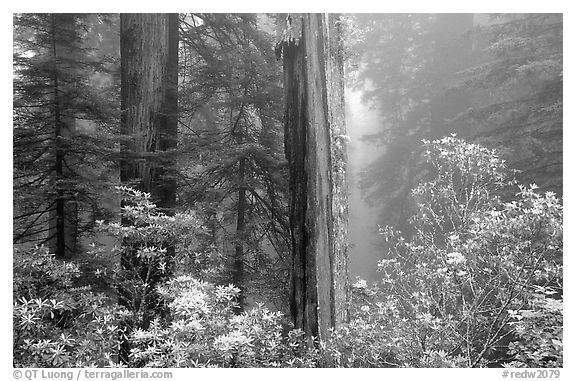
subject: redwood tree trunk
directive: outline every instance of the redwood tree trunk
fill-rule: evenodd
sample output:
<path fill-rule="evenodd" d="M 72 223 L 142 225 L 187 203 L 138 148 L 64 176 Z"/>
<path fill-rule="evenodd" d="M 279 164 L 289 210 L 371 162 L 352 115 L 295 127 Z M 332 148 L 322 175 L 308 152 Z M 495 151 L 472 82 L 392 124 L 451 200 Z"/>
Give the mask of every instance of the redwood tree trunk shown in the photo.
<path fill-rule="evenodd" d="M 282 44 L 286 101 L 285 132 L 285 146 L 289 170 L 290 217 L 293 263 L 293 285 L 291 307 L 296 328 L 301 328 L 309 335 L 319 336 L 323 340 L 328 338 L 328 329 L 348 320 L 347 227 L 347 203 L 345 173 L 346 155 L 343 92 L 343 65 L 341 52 L 339 23 L 337 15 L 308 14 L 301 16 L 289 15 L 285 29 L 296 34 L 285 39 Z"/>
<path fill-rule="evenodd" d="M 173 206 L 175 195 L 173 181 L 160 182 L 161 174 L 165 172 L 166 161 L 149 153 L 168 150 L 176 147 L 177 121 L 177 109 L 178 15 L 158 14 L 121 14 L 120 20 L 121 30 L 121 129 L 123 134 L 130 136 L 130 140 L 122 145 L 121 150 L 128 155 L 121 164 L 121 182 L 136 182 L 137 187 L 141 190 L 152 193 L 152 199 L 161 208 Z"/>
<path fill-rule="evenodd" d="M 330 142 L 332 206 L 332 254 L 331 266 L 333 297 L 332 306 L 333 326 L 349 320 L 349 302 L 348 245 L 348 189 L 346 169 L 347 159 L 346 145 L 348 141 L 345 122 L 344 76 L 342 39 L 338 15 L 329 14 L 323 24 L 324 30 L 326 85 L 328 112 L 328 124 L 330 131 Z"/>

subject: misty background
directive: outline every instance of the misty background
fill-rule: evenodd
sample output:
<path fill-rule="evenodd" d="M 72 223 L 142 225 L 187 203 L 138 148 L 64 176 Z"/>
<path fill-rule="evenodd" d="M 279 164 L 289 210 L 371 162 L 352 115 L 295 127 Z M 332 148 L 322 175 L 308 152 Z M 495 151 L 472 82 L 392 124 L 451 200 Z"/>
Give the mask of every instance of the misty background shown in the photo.
<path fill-rule="evenodd" d="M 350 204 L 350 275 L 377 282 L 376 264 L 386 251 L 378 232 L 378 226 L 392 225 L 405 232 L 411 231 L 408 220 L 411 212 L 409 192 L 426 173 L 422 166 L 420 151 L 422 139 L 434 139 L 453 134 L 496 150 L 517 172 L 516 176 L 523 184 L 535 184 L 543 191 L 554 191 L 560 198 L 563 194 L 562 167 L 562 14 L 527 14 L 455 14 L 359 14 L 350 16 L 352 27 L 348 29 L 349 63 L 347 68 L 346 115 L 347 130 L 350 138 L 348 157 Z"/>

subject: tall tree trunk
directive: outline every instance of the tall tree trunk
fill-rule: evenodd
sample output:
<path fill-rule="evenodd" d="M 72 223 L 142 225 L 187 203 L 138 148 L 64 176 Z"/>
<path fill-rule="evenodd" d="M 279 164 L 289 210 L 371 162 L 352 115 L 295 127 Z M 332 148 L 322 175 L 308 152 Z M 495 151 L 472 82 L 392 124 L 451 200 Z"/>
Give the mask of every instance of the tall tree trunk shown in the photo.
<path fill-rule="evenodd" d="M 285 135 L 285 146 L 289 170 L 290 217 L 293 263 L 293 284 L 291 308 L 296 327 L 301 328 L 309 335 L 319 336 L 323 340 L 328 339 L 328 329 L 348 319 L 347 254 L 347 209 L 345 171 L 346 154 L 343 97 L 343 65 L 341 52 L 339 23 L 337 15 L 308 14 L 301 16 L 289 15 L 284 29 L 289 35 L 281 42 L 284 64 L 284 82 L 286 98 Z"/>
<path fill-rule="evenodd" d="M 158 127 L 159 137 L 159 151 L 167 151 L 176 149 L 177 145 L 178 113 L 178 59 L 179 37 L 179 14 L 168 14 L 168 46 L 165 81 L 166 91 L 163 103 L 160 122 Z M 153 177 L 153 186 L 157 204 L 166 214 L 173 214 L 173 210 L 176 202 L 176 162 L 173 155 L 168 155 L 162 162 Z"/>
<path fill-rule="evenodd" d="M 237 222 L 236 231 L 236 237 L 235 252 L 233 264 L 233 284 L 242 290 L 237 300 L 238 306 L 235 313 L 241 313 L 244 309 L 244 303 L 245 299 L 244 292 L 244 254 L 246 208 L 247 207 L 246 188 L 244 185 L 246 168 L 246 158 L 241 158 L 239 162 L 239 174 L 238 174 L 240 185 L 238 191 Z"/>
<path fill-rule="evenodd" d="M 167 151 L 176 147 L 177 138 L 178 18 L 178 14 L 120 14 L 121 74 L 121 132 L 130 138 L 120 146 L 124 155 L 120 165 L 121 182 L 151 194 L 152 201 L 165 213 L 170 213 L 175 203 L 176 187 L 174 157 L 165 153 L 158 155 L 162 151 Z M 173 265 L 170 260 L 173 256 L 174 249 L 171 243 L 166 243 L 167 257 L 166 270 L 161 277 L 157 275 L 147 282 L 150 297 L 154 296 L 154 287 L 170 275 Z M 127 270 L 134 266 L 135 260 L 134 253 L 124 252 L 121 259 L 122 267 Z M 142 324 L 144 328 L 155 314 L 163 311 L 145 311 L 145 316 Z M 129 296 L 120 290 L 120 303 L 129 308 Z M 122 361 L 127 362 L 128 348 L 125 342 L 120 354 Z M 150 273 L 145 265 L 141 270 L 142 273 Z M 146 305 L 155 305 L 154 301 L 147 301 Z M 131 222 L 123 219 L 122 223 L 126 225 Z"/>
<path fill-rule="evenodd" d="M 329 14 L 324 24 L 326 45 L 324 49 L 326 70 L 326 83 L 328 114 L 328 124 L 330 131 L 330 145 L 332 200 L 332 257 L 331 264 L 333 299 L 332 308 L 333 326 L 349 320 L 349 307 L 348 240 L 348 189 L 346 168 L 348 160 L 346 146 L 349 139 L 347 135 L 345 121 L 344 74 L 342 37 L 338 15 Z"/>
<path fill-rule="evenodd" d="M 177 119 L 177 107 L 178 15 L 158 14 L 122 14 L 120 19 L 121 29 L 121 65 L 122 69 L 121 90 L 121 128 L 123 134 L 131 136 L 130 142 L 123 145 L 121 149 L 138 159 L 125 158 L 121 164 L 121 182 L 130 182 L 136 180 L 139 189 L 151 193 L 153 201 L 161 208 L 174 203 L 175 195 L 175 181 L 161 182 L 159 174 L 163 173 L 164 162 L 157 158 L 145 154 L 160 151 L 164 151 L 176 147 Z"/>
<path fill-rule="evenodd" d="M 54 233 L 50 232 L 54 237 L 54 249 L 56 257 L 62 259 L 67 257 L 66 247 L 65 214 L 65 195 L 60 182 L 63 180 L 64 151 L 62 147 L 62 125 L 63 125 L 59 95 L 58 61 L 57 42 L 56 30 L 57 26 L 54 14 L 51 14 L 51 26 L 53 70 L 52 84 L 53 88 L 54 126 L 55 162 L 55 170 L 54 174 L 56 191 L 55 210 Z"/>

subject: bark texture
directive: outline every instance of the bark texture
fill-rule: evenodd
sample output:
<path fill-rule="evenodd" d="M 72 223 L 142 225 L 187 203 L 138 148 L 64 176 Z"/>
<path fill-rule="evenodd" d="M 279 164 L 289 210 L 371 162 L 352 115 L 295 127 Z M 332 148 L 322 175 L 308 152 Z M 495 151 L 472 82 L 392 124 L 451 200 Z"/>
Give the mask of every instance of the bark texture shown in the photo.
<path fill-rule="evenodd" d="M 152 194 L 152 198 L 160 208 L 171 208 L 175 201 L 175 182 L 173 176 L 166 176 L 173 165 L 166 156 L 152 155 L 152 153 L 176 148 L 177 110 L 178 14 L 121 14 L 121 65 L 122 69 L 121 88 L 121 132 L 130 138 L 122 147 L 125 159 L 121 166 L 121 182 L 138 181 L 137 188 Z"/>
<path fill-rule="evenodd" d="M 349 139 L 346 132 L 345 115 L 343 52 L 340 23 L 337 15 L 329 14 L 323 24 L 325 36 L 324 40 L 325 44 L 324 50 L 325 58 L 327 93 L 328 115 L 328 122 L 330 130 L 330 150 L 332 182 L 332 210 L 333 244 L 332 264 L 333 308 L 334 324 L 336 325 L 349 320 L 348 305 L 349 296 L 348 259 L 348 188 L 346 171 L 347 155 L 346 145 Z"/>
<path fill-rule="evenodd" d="M 292 15 L 286 17 L 287 25 L 285 29 L 291 31 L 301 31 L 300 39 L 290 35 L 287 39 L 281 42 L 284 67 L 284 80 L 286 99 L 285 132 L 285 147 L 289 168 L 290 216 L 293 263 L 293 285 L 291 306 L 295 325 L 311 335 L 326 339 L 329 329 L 348 319 L 347 254 L 347 204 L 345 174 L 345 162 L 346 158 L 343 92 L 343 68 L 337 15 L 307 14 L 302 16 Z"/>

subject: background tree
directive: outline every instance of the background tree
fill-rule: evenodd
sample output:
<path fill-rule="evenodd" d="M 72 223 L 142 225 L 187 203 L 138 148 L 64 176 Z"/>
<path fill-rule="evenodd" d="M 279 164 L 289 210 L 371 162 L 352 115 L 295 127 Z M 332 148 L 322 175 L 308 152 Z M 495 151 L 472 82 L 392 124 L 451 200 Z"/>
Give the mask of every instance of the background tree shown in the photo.
<path fill-rule="evenodd" d="M 14 146 L 14 244 L 38 244 L 49 243 L 59 258 L 69 258 L 79 250 L 79 237 L 93 226 L 95 219 L 104 213 L 102 191 L 105 187 L 112 167 L 110 155 L 113 148 L 109 136 L 115 109 L 113 102 L 115 95 L 110 73 L 114 66 L 108 57 L 85 43 L 84 39 L 94 34 L 98 28 L 107 37 L 109 19 L 106 15 L 66 14 L 20 14 L 14 16 Z"/>
<path fill-rule="evenodd" d="M 368 201 L 382 208 L 382 222 L 400 225 L 408 229 L 407 218 L 412 209 L 407 196 L 422 174 L 421 161 L 418 151 L 423 138 L 437 138 L 456 131 L 460 132 L 463 128 L 453 123 L 452 119 L 468 108 L 470 95 L 464 89 L 454 90 L 456 73 L 469 66 L 473 56 L 471 39 L 465 34 L 472 29 L 473 14 L 385 14 L 379 15 L 357 15 L 356 21 L 362 31 L 363 39 L 359 40 L 360 55 L 356 57 L 358 68 L 356 87 L 365 88 L 364 99 L 378 110 L 381 120 L 381 131 L 364 139 L 382 147 L 382 154 L 367 168 L 359 181 Z"/>
<path fill-rule="evenodd" d="M 561 14 L 500 14 L 487 16 L 478 15 L 474 37 L 476 48 L 479 52 L 479 60 L 459 75 L 460 81 L 453 87 L 457 90 L 464 88 L 473 94 L 471 107 L 456 118 L 455 124 L 470 126 L 470 133 L 464 133 L 485 145 L 498 149 L 511 166 L 519 171 L 517 177 L 520 182 L 527 183 L 533 182 L 546 191 L 552 191 L 562 197 L 563 191 L 562 171 L 563 165 L 563 110 L 563 18 Z"/>
<path fill-rule="evenodd" d="M 247 300 L 265 295 L 266 302 L 280 309 L 286 309 L 287 302 L 288 264 L 288 229 L 285 198 L 286 170 L 282 153 L 280 69 L 273 52 L 273 37 L 265 28 L 270 19 L 265 15 L 191 14 L 184 17 L 181 29 L 184 49 L 182 74 L 183 102 L 181 106 L 182 150 L 190 159 L 182 160 L 182 199 L 197 208 L 204 214 L 210 233 L 206 238 L 206 247 L 221 254 L 222 271 L 218 277 L 217 282 L 231 282 L 241 289 L 237 312 L 244 308 Z"/>
<path fill-rule="evenodd" d="M 382 208 L 382 222 L 397 224 L 408 230 L 407 218 L 413 205 L 409 203 L 408 192 L 423 175 L 419 140 L 425 138 L 438 138 L 452 132 L 497 149 L 519 172 L 519 181 L 530 181 L 561 194 L 562 100 L 562 54 L 561 15 L 502 15 L 440 14 L 426 15 L 400 14 L 395 15 L 358 15 L 356 19 L 364 37 L 357 46 L 361 52 L 357 63 L 359 84 L 365 88 L 365 99 L 377 108 L 381 116 L 383 132 L 365 137 L 382 147 L 383 153 L 367 168 L 361 182 L 368 200 Z"/>
<path fill-rule="evenodd" d="M 343 65 L 339 20 L 337 15 L 312 14 L 298 15 L 286 15 L 279 28 L 281 40 L 280 45 L 284 66 L 285 116 L 285 146 L 289 167 L 290 217 L 291 243 L 293 259 L 293 289 L 291 308 L 296 328 L 302 328 L 307 335 L 314 335 L 323 340 L 328 339 L 328 329 L 338 325 L 347 320 L 347 220 L 345 170 L 346 156 L 345 143 L 346 139 L 343 112 Z"/>

